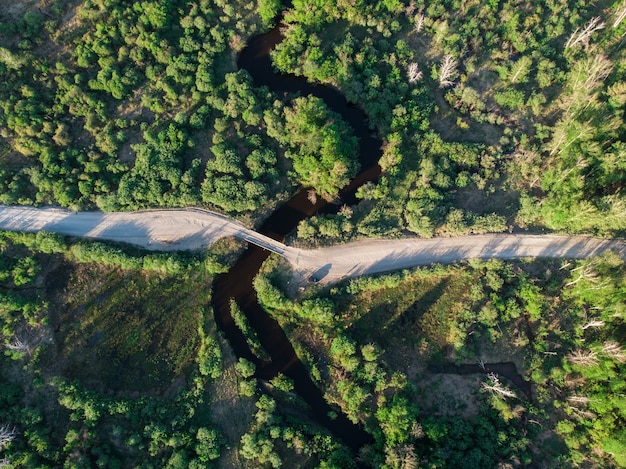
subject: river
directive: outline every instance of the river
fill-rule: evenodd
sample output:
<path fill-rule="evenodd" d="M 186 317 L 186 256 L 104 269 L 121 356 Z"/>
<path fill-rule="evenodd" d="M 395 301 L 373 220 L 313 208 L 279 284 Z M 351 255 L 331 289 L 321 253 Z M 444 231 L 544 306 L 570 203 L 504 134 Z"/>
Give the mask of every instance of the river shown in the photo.
<path fill-rule="evenodd" d="M 281 372 L 293 380 L 295 392 L 305 400 L 312 410 L 310 417 L 328 430 L 355 451 L 373 439 L 363 428 L 350 422 L 345 415 L 328 405 L 321 390 L 313 383 L 305 366 L 298 358 L 291 344 L 280 326 L 258 303 L 252 281 L 270 252 L 250 244 L 245 252 L 228 272 L 215 279 L 212 302 L 218 326 L 224 333 L 236 355 L 252 361 L 257 367 L 256 378 L 267 380 Z M 312 95 L 322 99 L 330 109 L 338 113 L 351 127 L 359 142 L 359 160 L 362 170 L 338 195 L 342 204 L 353 205 L 356 201 L 355 191 L 364 183 L 375 180 L 380 174 L 380 168 L 377 163 L 381 155 L 382 142 L 371 131 L 366 114 L 360 109 L 346 102 L 342 94 L 330 87 L 311 84 L 298 76 L 274 73 L 269 54 L 282 38 L 278 26 L 268 33 L 252 38 L 239 56 L 238 66 L 250 73 L 256 86 L 265 86 L 285 99 L 291 94 Z M 267 218 L 258 231 L 274 239 L 282 241 L 286 235 L 296 228 L 300 221 L 319 213 L 336 213 L 340 205 L 328 203 L 320 197 L 314 205 L 308 199 L 308 189 L 302 189 L 278 208 Z M 230 299 L 236 302 L 248 319 L 271 358 L 270 363 L 260 361 L 251 351 L 243 335 L 234 323 L 230 313 Z M 333 420 L 328 416 L 331 410 L 338 414 Z"/>
<path fill-rule="evenodd" d="M 218 277 L 214 283 L 213 306 L 218 326 L 225 334 L 236 355 L 251 360 L 257 367 L 256 377 L 267 381 L 281 372 L 293 380 L 296 393 L 304 399 L 312 409 L 311 418 L 334 434 L 355 452 L 364 445 L 373 441 L 372 437 L 361 427 L 350 422 L 345 415 L 330 407 L 323 397 L 321 390 L 313 383 L 305 366 L 298 358 L 286 335 L 278 323 L 258 303 L 253 281 L 262 264 L 269 256 L 270 252 L 249 243 L 249 247 L 228 272 Z M 341 115 L 344 120 L 350 124 L 359 142 L 359 161 L 362 169 L 338 195 L 342 204 L 352 205 L 357 202 L 355 194 L 357 189 L 366 182 L 377 180 L 381 171 L 378 162 L 382 154 L 382 142 L 370 129 L 367 116 L 361 109 L 348 103 L 342 94 L 334 88 L 317 84 L 311 84 L 301 77 L 289 74 L 277 74 L 271 65 L 270 52 L 282 39 L 280 28 L 276 27 L 267 33 L 252 38 L 239 56 L 238 67 L 249 72 L 256 86 L 265 86 L 286 100 L 291 94 L 312 95 L 322 99 L 330 109 Z M 300 221 L 319 213 L 336 213 L 340 205 L 328 203 L 320 197 L 314 204 L 309 201 L 307 188 L 303 188 L 278 208 L 267 218 L 258 231 L 271 238 L 282 241 L 286 235 L 296 228 Z M 230 312 L 230 299 L 235 300 L 256 332 L 262 345 L 272 358 L 270 362 L 262 362 L 251 351 L 244 336 L 235 324 Z M 532 401 L 530 384 L 519 375 L 512 363 L 489 364 L 487 371 L 495 372 L 510 379 Z M 481 367 L 470 365 L 459 367 L 449 365 L 433 367 L 432 372 L 464 374 L 486 372 Z M 327 417 L 332 409 L 338 416 L 333 419 Z"/>

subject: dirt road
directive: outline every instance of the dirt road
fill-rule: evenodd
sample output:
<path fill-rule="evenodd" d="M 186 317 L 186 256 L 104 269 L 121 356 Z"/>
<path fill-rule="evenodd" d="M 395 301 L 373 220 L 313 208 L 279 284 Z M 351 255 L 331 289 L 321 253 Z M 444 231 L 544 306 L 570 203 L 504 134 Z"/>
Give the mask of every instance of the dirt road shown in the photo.
<path fill-rule="evenodd" d="M 323 249 L 305 250 L 289 247 L 247 228 L 221 215 L 199 209 L 157 210 L 114 213 L 90 212 L 73 212 L 52 208 L 12 207 L 0 206 L 0 229 L 18 231 L 49 231 L 68 235 L 130 243 L 152 250 L 186 250 L 201 249 L 224 237 L 233 236 L 253 243 L 283 255 L 292 265 L 294 272 L 293 282 L 300 285 L 308 283 L 313 276 L 322 284 L 329 284 L 343 278 L 437 263 L 447 263 L 473 258 L 485 259 L 494 258 L 507 259 L 528 257 L 585 258 L 613 249 L 626 261 L 626 242 L 622 240 L 607 240 L 585 237 L 518 235 L 503 234 L 466 236 L 450 238 L 359 241 Z"/>
<path fill-rule="evenodd" d="M 577 237 L 546 235 L 521 235 L 496 234 L 492 235 L 478 235 L 449 238 L 359 241 L 323 249 L 311 250 L 302 250 L 297 253 L 288 252 L 285 256 L 289 259 L 294 269 L 294 281 L 303 284 L 312 277 L 316 277 L 320 283 L 332 283 L 342 278 L 359 276 L 364 274 L 382 272 L 436 263 L 448 263 L 468 259 L 488 259 L 492 258 L 509 259 L 531 257 L 541 257 L 583 259 L 613 249 L 626 261 L 626 242 L 622 240 L 608 240 L 586 237 Z"/>
<path fill-rule="evenodd" d="M 0 205 L 0 229 L 5 230 L 34 232 L 46 231 L 75 236 L 134 244 L 150 250 L 172 251 L 201 249 L 224 237 L 234 236 L 260 245 L 273 251 L 281 253 L 284 245 L 245 227 L 241 224 L 219 214 L 199 209 L 155 210 L 107 213 L 99 212 L 75 212 L 54 208 L 40 208 Z"/>

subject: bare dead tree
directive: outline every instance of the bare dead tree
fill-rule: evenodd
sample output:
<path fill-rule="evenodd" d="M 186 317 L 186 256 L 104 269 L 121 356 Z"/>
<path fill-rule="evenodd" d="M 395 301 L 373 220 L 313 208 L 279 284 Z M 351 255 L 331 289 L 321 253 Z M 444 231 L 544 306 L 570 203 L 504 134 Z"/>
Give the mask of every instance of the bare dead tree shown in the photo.
<path fill-rule="evenodd" d="M 605 78 L 612 72 L 613 65 L 606 55 L 602 54 L 596 54 L 588 64 L 583 64 L 586 68 L 587 75 L 582 84 L 582 89 L 586 91 L 592 90 L 604 82 Z"/>
<path fill-rule="evenodd" d="M 592 319 L 580 328 L 583 330 L 585 330 L 589 328 L 597 328 L 605 326 L 605 322 L 601 320 L 596 319 Z"/>
<path fill-rule="evenodd" d="M 11 461 L 7 458 L 4 458 L 0 459 L 0 468 L 5 468 L 12 467 L 12 465 Z"/>
<path fill-rule="evenodd" d="M 501 395 L 505 397 L 518 397 L 512 390 L 501 384 L 497 376 L 493 373 L 488 373 L 488 382 L 482 382 L 482 388 L 487 391 L 491 392 L 493 394 L 497 394 Z"/>
<path fill-rule="evenodd" d="M 570 272 L 574 272 L 578 271 L 579 275 L 578 278 L 572 281 L 568 282 L 565 286 L 570 286 L 575 284 L 584 279 L 588 280 L 594 283 L 598 281 L 598 275 L 594 270 L 592 265 L 587 264 L 574 269 Z"/>
<path fill-rule="evenodd" d="M 626 1 L 617 9 L 616 14 L 616 19 L 614 23 L 613 24 L 613 28 L 617 28 L 626 16 Z"/>
<path fill-rule="evenodd" d="M 573 403 L 576 404 L 586 404 L 590 402 L 589 398 L 585 396 L 570 396 L 569 398 L 568 396 L 568 401 Z"/>
<path fill-rule="evenodd" d="M 425 17 L 424 13 L 421 12 L 417 14 L 415 18 L 415 22 L 414 31 L 418 33 L 423 29 Z"/>
<path fill-rule="evenodd" d="M 567 356 L 567 358 L 571 363 L 583 366 L 588 366 L 595 365 L 599 363 L 597 356 L 595 352 L 590 350 L 586 351 L 578 349 Z"/>
<path fill-rule="evenodd" d="M 613 68 L 613 64 L 605 54 L 596 54 L 583 60 L 577 61 L 568 79 L 568 83 L 567 87 L 570 91 L 563 104 L 569 108 L 574 103 L 578 101 L 582 98 L 586 101 L 594 101 L 589 99 L 592 93 L 596 92 L 600 86 L 604 83 L 605 78 L 609 75 Z"/>
<path fill-rule="evenodd" d="M 584 287 L 587 290 L 599 290 L 605 288 L 608 284 L 610 280 L 606 278 L 604 279 L 600 279 L 592 264 L 587 264 L 572 270 L 572 272 L 579 271 L 579 277 L 567 283 L 565 286 L 570 286 L 575 284 L 584 279 L 590 283 Z M 585 213 L 593 211 L 593 207 L 589 207 L 578 211 L 576 215 L 571 218 L 571 221 L 581 217 Z M 593 309 L 602 309 L 597 307 Z"/>
<path fill-rule="evenodd" d="M 604 343 L 602 349 L 602 353 L 621 363 L 626 362 L 626 354 L 620 344 L 614 341 L 608 341 Z"/>
<path fill-rule="evenodd" d="M 595 413 L 573 407 L 570 406 L 569 408 L 576 417 L 578 417 L 583 420 L 589 420 L 594 419 L 598 416 Z"/>
<path fill-rule="evenodd" d="M 0 428 L 0 448 L 3 448 L 16 438 L 17 432 L 15 428 L 7 425 L 2 425 Z"/>
<path fill-rule="evenodd" d="M 415 421 L 412 425 L 410 432 L 410 435 L 416 439 L 419 439 L 424 437 L 424 433 L 422 425 L 419 422 Z"/>
<path fill-rule="evenodd" d="M 585 26 L 582 31 L 578 28 L 574 31 L 566 43 L 565 48 L 570 48 L 574 47 L 578 45 L 582 45 L 587 43 L 592 33 L 599 30 L 603 29 L 605 27 L 605 23 L 601 22 L 601 18 L 599 16 L 591 19 L 589 21 Z"/>
<path fill-rule="evenodd" d="M 31 348 L 29 344 L 22 341 L 18 336 L 14 336 L 14 337 L 10 343 L 6 343 L 5 346 L 10 350 L 21 352 L 29 352 Z"/>
<path fill-rule="evenodd" d="M 408 71 L 409 83 L 415 83 L 422 79 L 423 75 L 422 71 L 418 69 L 420 68 L 419 67 L 417 63 L 413 62 L 414 63 L 410 63 L 408 67 Z"/>
<path fill-rule="evenodd" d="M 457 62 L 453 59 L 452 55 L 449 54 L 443 57 L 440 67 L 439 76 L 439 83 L 441 88 L 453 85 L 453 81 L 457 74 Z"/>
<path fill-rule="evenodd" d="M 626 205 L 620 196 L 620 194 L 612 194 L 612 195 L 605 197 L 605 202 L 609 209 L 610 216 L 620 220 L 622 217 L 626 216 Z"/>
<path fill-rule="evenodd" d="M 626 105 L 626 82 L 619 82 L 608 87 L 607 92 L 613 102 L 614 101 L 622 105 Z"/>
<path fill-rule="evenodd" d="M 24 60 L 17 55 L 12 53 L 11 51 L 3 47 L 0 47 L 0 63 L 4 63 L 8 68 L 16 70 L 20 68 L 23 64 Z"/>
<path fill-rule="evenodd" d="M 416 7 L 414 0 L 411 0 L 409 4 L 405 7 L 405 14 L 408 16 L 412 14 L 415 11 Z"/>

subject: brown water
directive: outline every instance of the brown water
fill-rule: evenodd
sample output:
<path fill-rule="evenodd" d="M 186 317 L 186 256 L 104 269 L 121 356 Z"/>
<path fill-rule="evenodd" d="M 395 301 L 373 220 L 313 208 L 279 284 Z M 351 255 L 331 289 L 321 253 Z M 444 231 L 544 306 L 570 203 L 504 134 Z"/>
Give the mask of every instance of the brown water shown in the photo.
<path fill-rule="evenodd" d="M 252 283 L 264 260 L 269 256 L 269 252 L 250 244 L 247 250 L 227 273 L 219 276 L 214 283 L 213 304 L 217 323 L 230 343 L 236 355 L 252 361 L 257 367 L 256 377 L 267 380 L 282 372 L 294 381 L 295 392 L 307 402 L 311 409 L 310 417 L 323 426 L 355 451 L 372 440 L 371 436 L 361 427 L 350 422 L 345 415 L 328 405 L 321 391 L 312 381 L 305 366 L 299 359 L 281 327 L 259 304 Z M 338 113 L 350 124 L 359 142 L 359 159 L 362 170 L 339 194 L 341 203 L 350 205 L 356 203 L 355 190 L 366 182 L 376 180 L 381 173 L 377 162 L 381 155 L 381 142 L 370 129 L 366 115 L 362 110 L 347 103 L 343 95 L 333 88 L 311 84 L 300 77 L 275 73 L 272 68 L 269 53 L 282 38 L 277 27 L 268 33 L 253 38 L 241 53 L 238 62 L 239 67 L 249 72 L 257 86 L 265 86 L 287 100 L 294 93 L 301 95 L 312 95 L 323 99 L 329 108 Z M 268 217 L 258 231 L 276 240 L 282 240 L 302 220 L 318 213 L 336 213 L 340 207 L 320 199 L 315 205 L 307 199 L 307 189 L 302 189 Z M 262 345 L 272 358 L 269 362 L 260 361 L 251 351 L 242 333 L 236 326 L 230 314 L 230 298 L 235 300 L 256 332 Z M 327 416 L 332 411 L 339 415 L 332 420 Z"/>

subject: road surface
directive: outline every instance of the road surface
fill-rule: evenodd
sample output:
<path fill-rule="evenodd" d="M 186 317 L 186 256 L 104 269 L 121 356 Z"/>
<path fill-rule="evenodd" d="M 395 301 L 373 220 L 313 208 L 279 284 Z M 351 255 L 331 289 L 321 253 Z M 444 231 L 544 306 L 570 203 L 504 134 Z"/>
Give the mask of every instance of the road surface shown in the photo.
<path fill-rule="evenodd" d="M 62 209 L 0 206 L 0 229 L 32 232 L 47 231 L 74 236 L 129 243 L 153 250 L 193 250 L 203 248 L 222 238 L 232 236 L 258 245 L 284 256 L 293 266 L 293 281 L 297 285 L 306 284 L 313 276 L 322 284 L 329 284 L 345 278 L 435 263 L 449 263 L 472 258 L 485 259 L 495 258 L 504 259 L 532 257 L 570 258 L 574 259 L 587 258 L 613 249 L 626 261 L 626 242 L 622 240 L 609 240 L 586 237 L 543 235 L 520 235 L 502 234 L 465 236 L 450 238 L 357 241 L 323 249 L 307 250 L 290 247 L 254 231 L 222 215 L 199 209 L 156 210 L 112 213 L 92 212 L 71 212 Z"/>
<path fill-rule="evenodd" d="M 150 250 L 168 251 L 201 249 L 224 237 L 234 236 L 281 254 L 285 246 L 279 242 L 246 228 L 241 224 L 219 214 L 200 209 L 151 210 L 132 212 L 76 212 L 55 208 L 39 208 L 19 206 L 0 206 L 0 229 L 14 231 L 26 231 L 30 232 L 47 231 L 73 236 L 128 243 L 140 246 Z"/>
<path fill-rule="evenodd" d="M 322 249 L 304 250 L 286 255 L 292 265 L 294 272 L 294 280 L 302 284 L 312 277 L 316 277 L 320 283 L 333 283 L 339 279 L 436 263 L 449 263 L 469 259 L 510 259 L 532 257 L 583 259 L 611 250 L 616 252 L 626 261 L 626 242 L 622 240 L 608 240 L 588 237 L 543 235 L 491 234 L 429 239 L 377 240 L 359 241 Z"/>

